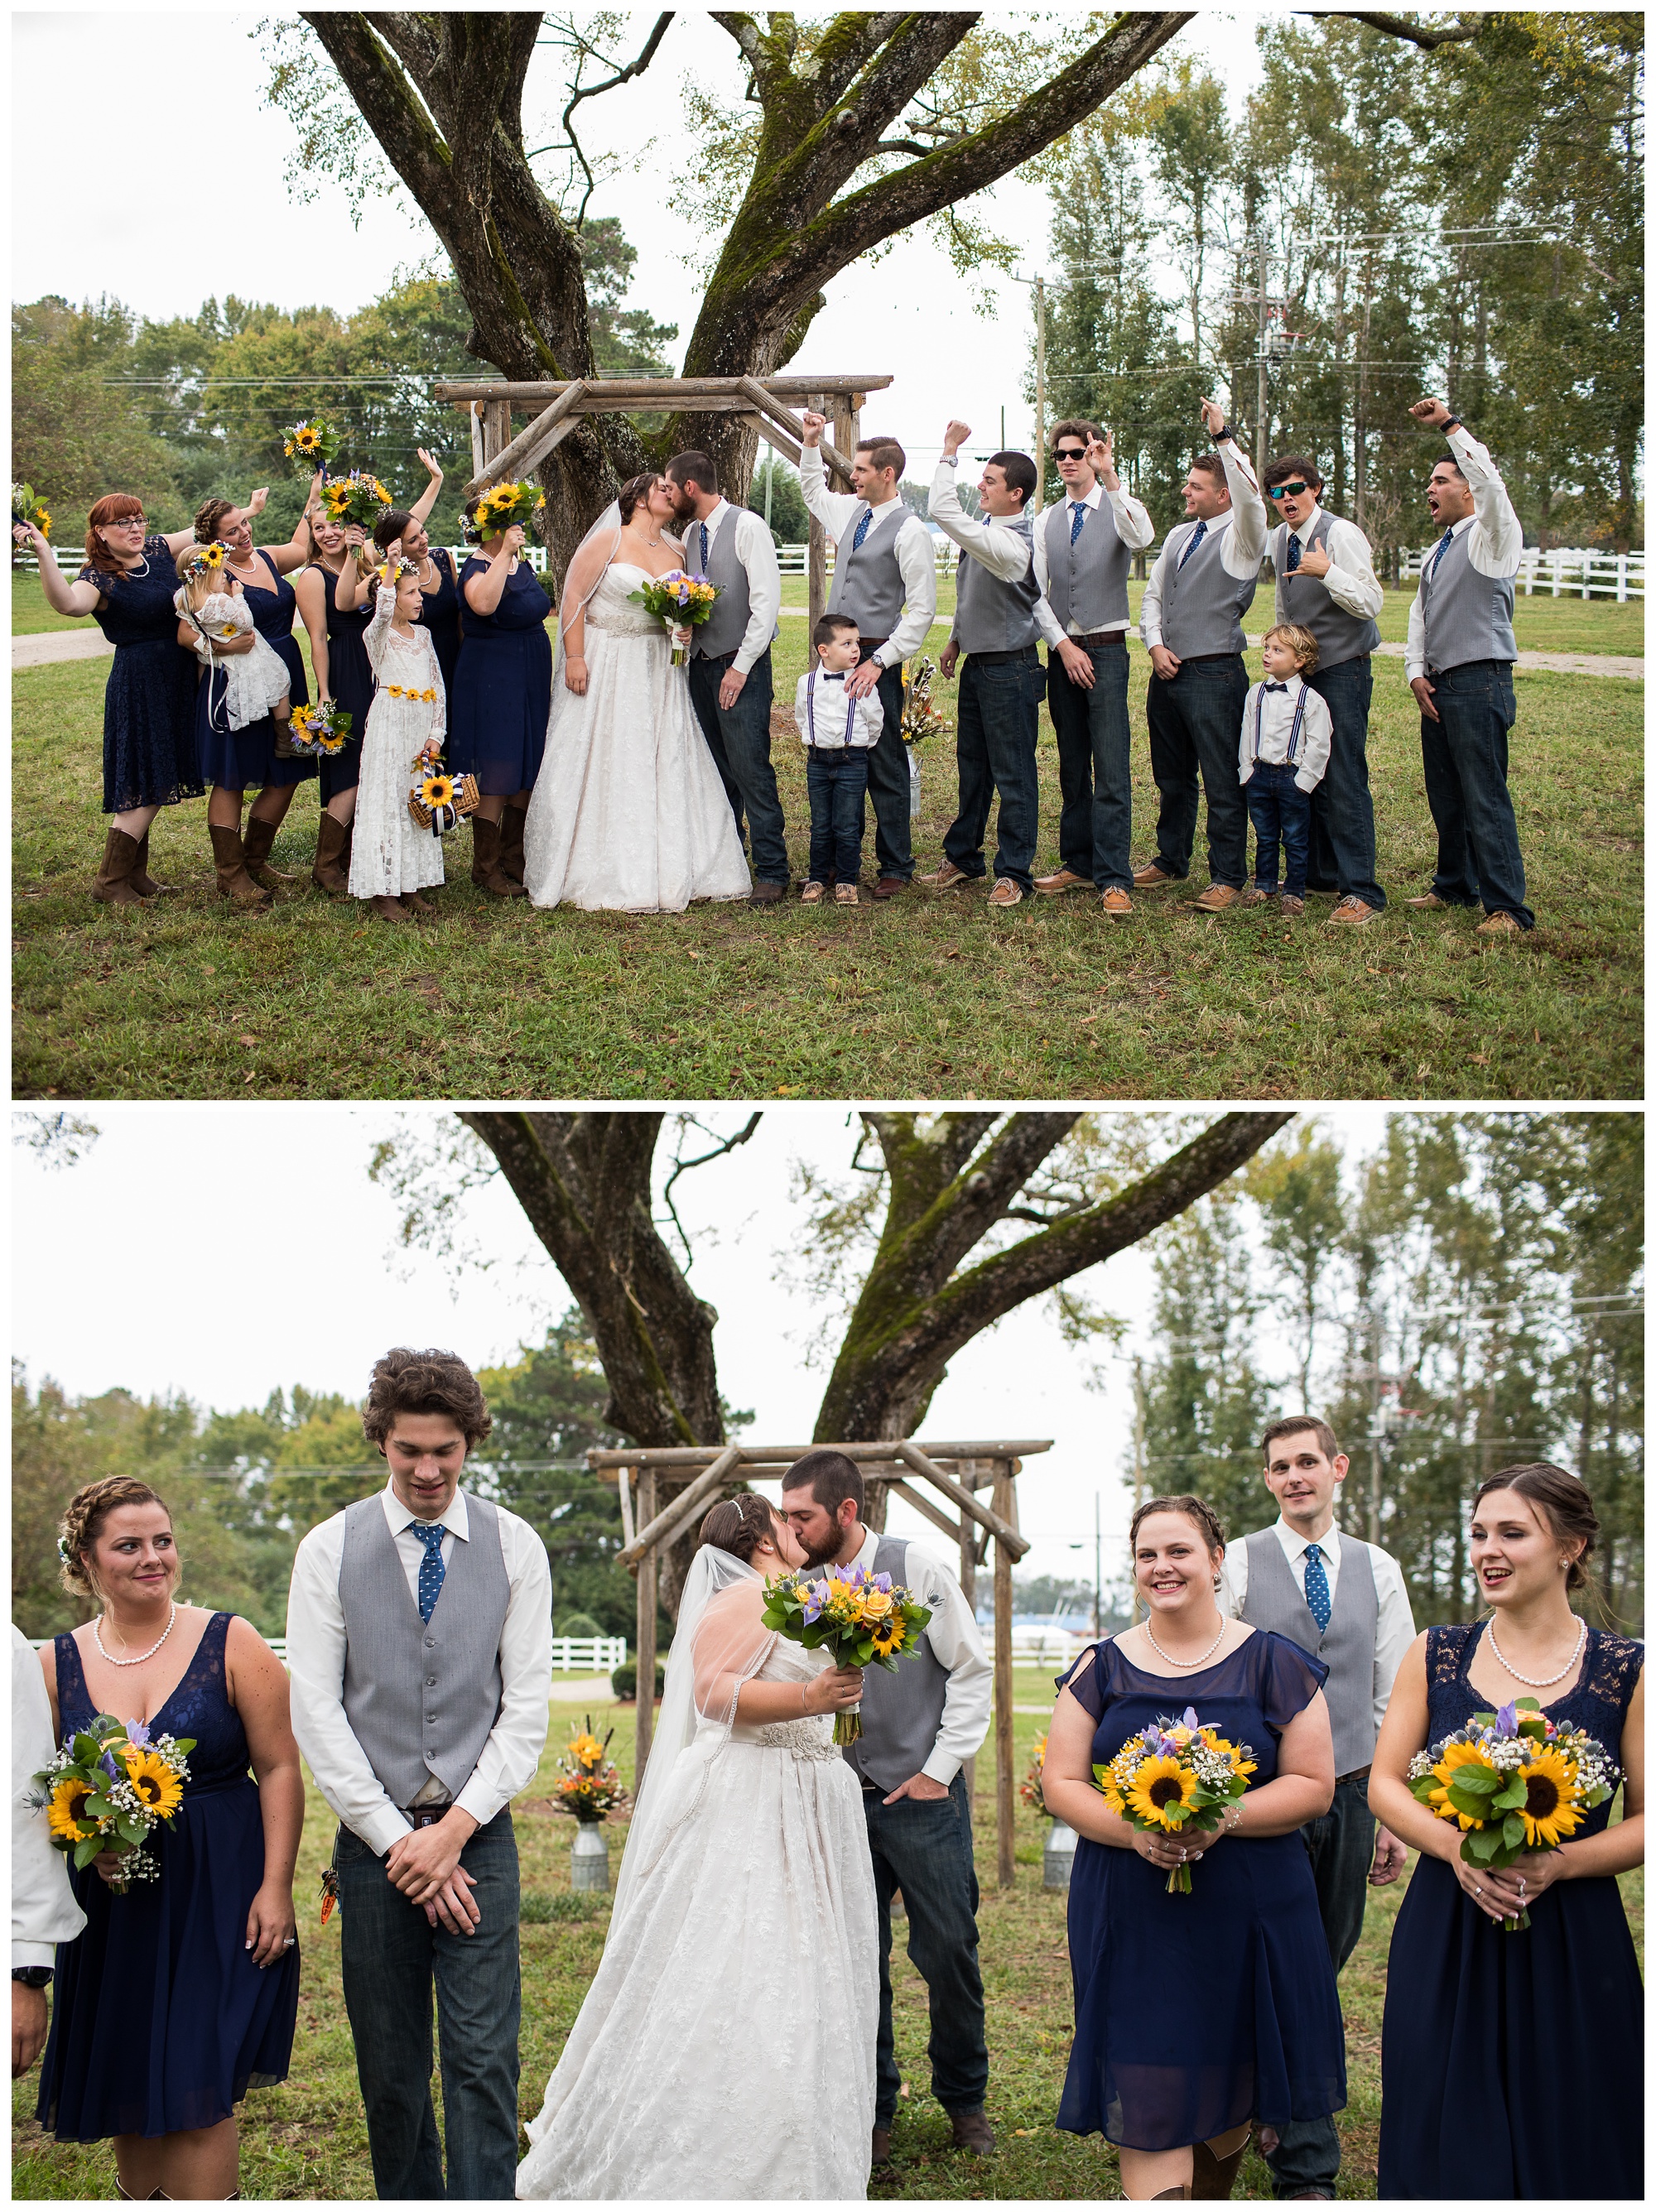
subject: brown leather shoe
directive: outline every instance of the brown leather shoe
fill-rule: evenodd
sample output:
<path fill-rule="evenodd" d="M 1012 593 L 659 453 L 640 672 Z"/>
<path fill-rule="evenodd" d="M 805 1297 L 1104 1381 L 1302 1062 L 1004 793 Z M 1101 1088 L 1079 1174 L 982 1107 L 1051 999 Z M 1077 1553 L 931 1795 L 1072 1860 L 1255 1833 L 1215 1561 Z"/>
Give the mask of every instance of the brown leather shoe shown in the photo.
<path fill-rule="evenodd" d="M 1001 878 L 996 879 L 989 896 L 989 904 L 1000 908 L 1010 908 L 1022 902 L 1025 895 L 1020 886 L 1011 878 Z"/>
<path fill-rule="evenodd" d="M 325 810 L 320 817 L 317 845 L 310 878 L 316 888 L 330 895 L 339 896 L 348 892 L 350 828 Z"/>
<path fill-rule="evenodd" d="M 1242 903 L 1245 906 L 1251 907 L 1269 902 L 1278 896 L 1277 892 L 1253 884 L 1245 891 L 1242 897 Z"/>
<path fill-rule="evenodd" d="M 292 872 L 276 869 L 270 862 L 268 857 L 279 826 L 277 823 L 250 814 L 242 837 L 243 859 L 247 872 L 259 884 L 271 890 L 293 879 Z"/>
<path fill-rule="evenodd" d="M 399 895 L 399 902 L 405 909 L 417 915 L 433 915 L 437 910 L 435 902 L 418 890 Z"/>
<path fill-rule="evenodd" d="M 995 2148 L 995 2136 L 983 2113 L 980 2112 L 950 2115 L 953 2147 L 969 2150 L 979 2156 L 992 2154 Z"/>
<path fill-rule="evenodd" d="M 1306 912 L 1304 898 L 1283 893 L 1280 901 L 1280 912 L 1284 919 L 1301 919 Z"/>
<path fill-rule="evenodd" d="M 1179 879 L 1161 870 L 1154 860 L 1134 871 L 1133 880 L 1135 888 L 1149 889 Z"/>
<path fill-rule="evenodd" d="M 893 876 L 883 876 L 878 878 L 872 890 L 872 896 L 876 900 L 883 902 L 897 896 L 908 887 L 909 879 Z"/>
<path fill-rule="evenodd" d="M 1196 910 L 1206 913 L 1225 912 L 1242 902 L 1243 894 L 1237 887 L 1219 884 L 1212 884 L 1191 902 Z"/>
<path fill-rule="evenodd" d="M 872 2149 L 871 2166 L 874 2172 L 891 2169 L 892 2163 L 891 2154 L 891 2130 L 875 2125 L 872 2130 Z"/>
<path fill-rule="evenodd" d="M 1056 896 L 1072 889 L 1093 887 L 1091 879 L 1062 866 L 1055 873 L 1033 878 L 1033 886 L 1036 892 L 1043 896 Z"/>
<path fill-rule="evenodd" d="M 1510 934 L 1522 934 L 1521 926 L 1509 911 L 1497 910 L 1489 915 L 1484 921 L 1478 925 L 1474 933 L 1481 938 L 1490 939 Z"/>
<path fill-rule="evenodd" d="M 918 880 L 936 890 L 950 890 L 974 879 L 965 872 L 946 860 L 937 871 L 920 875 Z"/>
<path fill-rule="evenodd" d="M 242 841 L 239 828 L 210 826 L 210 836 L 213 852 L 218 895 L 241 907 L 263 907 L 270 904 L 271 894 L 254 882 L 244 866 Z"/>
<path fill-rule="evenodd" d="M 1422 895 L 1407 899 L 1406 903 L 1409 908 L 1448 911 L 1448 902 L 1433 892 L 1429 891 Z"/>
<path fill-rule="evenodd" d="M 138 841 L 112 827 L 107 833 L 102 863 L 92 887 L 92 896 L 98 903 L 141 906 L 144 902 L 130 880 L 139 849 Z"/>
<path fill-rule="evenodd" d="M 801 896 L 802 903 L 821 903 L 825 895 L 825 884 L 819 880 L 811 879 L 807 881 L 801 888 Z"/>
<path fill-rule="evenodd" d="M 1338 901 L 1328 917 L 1330 926 L 1364 927 L 1376 918 L 1379 911 L 1355 896 L 1346 896 Z"/>
<path fill-rule="evenodd" d="M 368 901 L 374 912 L 385 920 L 400 923 L 411 923 L 414 919 L 413 915 L 402 902 L 399 896 L 389 895 L 378 895 Z"/>
<path fill-rule="evenodd" d="M 1134 910 L 1131 899 L 1128 893 L 1118 886 L 1110 886 L 1099 895 L 1099 905 L 1103 911 L 1112 919 L 1123 919 L 1131 915 Z"/>
<path fill-rule="evenodd" d="M 854 882 L 839 881 L 835 885 L 835 902 L 839 905 L 854 906 L 860 904 L 860 891 L 858 884 Z"/>
<path fill-rule="evenodd" d="M 770 879 L 755 879 L 752 884 L 749 900 L 751 905 L 758 906 L 779 903 L 785 900 L 788 885 Z"/>

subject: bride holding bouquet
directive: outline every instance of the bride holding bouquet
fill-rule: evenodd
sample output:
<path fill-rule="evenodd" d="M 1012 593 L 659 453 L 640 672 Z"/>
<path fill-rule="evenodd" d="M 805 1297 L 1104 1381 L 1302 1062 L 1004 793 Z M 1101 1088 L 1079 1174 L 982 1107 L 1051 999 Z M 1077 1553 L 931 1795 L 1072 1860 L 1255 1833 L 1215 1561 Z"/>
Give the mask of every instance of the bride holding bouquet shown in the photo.
<path fill-rule="evenodd" d="M 804 1564 L 797 1542 L 765 1500 L 746 1493 L 711 1509 L 685 1583 L 655 1739 L 624 1851 L 607 1946 L 534 2122 L 516 2187 L 520 2200 L 861 2199 L 869 2172 L 880 1985 L 874 1885 L 858 1779 L 833 1743 L 831 1716 L 854 1709 L 862 1694 L 861 1669 L 838 1667 L 765 1626 L 765 1581 Z"/>

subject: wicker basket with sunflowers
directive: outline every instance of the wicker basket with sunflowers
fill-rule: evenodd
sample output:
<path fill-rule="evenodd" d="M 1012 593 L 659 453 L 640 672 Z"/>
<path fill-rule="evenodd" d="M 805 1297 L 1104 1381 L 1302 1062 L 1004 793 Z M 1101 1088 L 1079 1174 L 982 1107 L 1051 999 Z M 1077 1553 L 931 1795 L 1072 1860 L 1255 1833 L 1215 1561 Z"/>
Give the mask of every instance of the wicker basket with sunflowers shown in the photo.
<path fill-rule="evenodd" d="M 409 812 L 417 827 L 440 838 L 447 835 L 475 811 L 479 795 L 475 778 L 469 775 L 456 776 L 444 766 L 440 753 L 428 747 L 415 760 L 409 799 Z"/>
<path fill-rule="evenodd" d="M 155 1880 L 159 1869 L 144 1845 L 153 1831 L 175 1815 L 189 1777 L 187 1755 L 195 1747 L 195 1738 L 151 1737 L 146 1724 L 137 1720 L 125 1724 L 110 1714 L 100 1714 L 64 1743 L 49 1766 L 33 1775 L 30 1803 L 46 1811 L 53 1845 L 72 1856 L 78 1869 L 107 1850 L 119 1854 L 122 1869 L 110 1887 L 124 1894 L 133 1881 Z"/>

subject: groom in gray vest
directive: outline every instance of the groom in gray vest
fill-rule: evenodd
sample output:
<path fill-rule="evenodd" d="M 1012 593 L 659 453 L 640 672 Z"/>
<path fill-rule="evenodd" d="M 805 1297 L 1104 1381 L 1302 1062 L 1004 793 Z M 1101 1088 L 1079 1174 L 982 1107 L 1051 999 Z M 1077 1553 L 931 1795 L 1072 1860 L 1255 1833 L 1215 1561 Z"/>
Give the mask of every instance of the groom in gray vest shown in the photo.
<path fill-rule="evenodd" d="M 842 1453 L 822 1449 L 796 1461 L 783 1478 L 782 1510 L 812 1565 L 861 1566 L 869 1573 L 888 1572 L 932 1612 L 919 1647 L 891 1674 L 872 1667 L 864 1674 L 861 1737 L 843 1753 L 861 1782 L 876 1886 L 881 1947 L 881 1998 L 877 2038 L 873 2166 L 887 2169 L 901 2074 L 895 2059 L 890 1968 L 892 1899 L 900 1888 L 909 1925 L 908 1954 L 928 1987 L 932 2091 L 952 2121 L 953 2145 L 984 2155 L 995 2141 L 983 2112 L 989 2071 L 976 1917 L 978 1899 L 965 1771 L 988 1731 L 992 1674 L 972 1613 L 955 1578 L 923 1547 L 869 1530 L 862 1523 L 864 1485 L 859 1468 Z"/>
<path fill-rule="evenodd" d="M 1336 1529 L 1334 1504 L 1349 1466 L 1328 1425 L 1301 1414 L 1273 1423 L 1263 1438 L 1265 1482 L 1282 1508 L 1277 1522 L 1229 1546 L 1222 1566 L 1221 1608 L 1257 1627 L 1281 1634 L 1322 1660 L 1329 1670 L 1324 1687 L 1332 1731 L 1336 1782 L 1331 1808 L 1300 1830 L 1311 1858 L 1324 1933 L 1337 1975 L 1362 1933 L 1367 1887 L 1394 1881 L 1403 1867 L 1404 1846 L 1369 1814 L 1367 1786 L 1377 1735 L 1399 1666 L 1416 1631 L 1399 1563 L 1384 1550 Z M 1340 2162 L 1339 2139 L 1332 2118 L 1296 2122 L 1262 2142 L 1280 2199 L 1333 2199 Z"/>
<path fill-rule="evenodd" d="M 287 1625 L 294 1731 L 319 1787 L 341 1823 L 335 1846 L 344 1992 L 355 2046 L 377 2197 L 394 2200 L 512 2200 L 518 2159 L 519 1867 L 508 1802 L 533 1780 L 547 1732 L 551 1652 L 551 1579 L 545 1545 L 527 1522 L 459 1486 L 467 1452 L 488 1436 L 491 1420 L 472 1371 L 452 1352 L 396 1348 L 376 1363 L 362 1419 L 365 1435 L 388 1462 L 387 1486 L 311 1529 L 295 1553 Z M 439 2024 L 447 2178 L 430 2094 L 434 1983 Z"/>

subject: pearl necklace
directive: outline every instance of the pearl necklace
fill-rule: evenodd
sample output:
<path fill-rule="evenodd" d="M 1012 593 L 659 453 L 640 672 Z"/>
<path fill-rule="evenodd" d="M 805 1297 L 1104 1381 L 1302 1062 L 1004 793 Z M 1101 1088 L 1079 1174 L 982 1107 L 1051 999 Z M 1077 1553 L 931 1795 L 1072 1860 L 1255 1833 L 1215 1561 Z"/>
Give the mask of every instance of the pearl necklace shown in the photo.
<path fill-rule="evenodd" d="M 1495 1632 L 1495 1623 L 1493 1618 L 1486 1625 L 1486 1632 L 1497 1661 L 1510 1676 L 1532 1687 L 1549 1686 L 1562 1680 L 1578 1661 L 1585 1644 L 1586 1623 L 1582 1621 L 1577 1641 L 1570 1658 L 1556 1674 L 1550 1677 L 1533 1678 L 1521 1673 L 1507 1662 L 1501 1652 Z"/>
<path fill-rule="evenodd" d="M 1223 1638 L 1228 1622 L 1222 1620 L 1220 1632 L 1208 1649 L 1197 1658 L 1190 1662 L 1181 1661 L 1165 1651 L 1154 1637 L 1148 1620 L 1144 1625 L 1146 1636 L 1154 1650 L 1170 1664 L 1189 1669 L 1202 1666 L 1211 1656 Z"/>
<path fill-rule="evenodd" d="M 119 1667 L 131 1667 L 143 1663 L 157 1653 L 170 1634 L 176 1620 L 178 1607 L 175 1602 L 171 1605 L 167 1626 L 155 1644 L 147 1651 L 132 1659 L 118 1659 L 110 1655 L 103 1644 L 100 1632 L 100 1620 L 94 1622 L 94 1638 L 100 1653 L 108 1663 Z"/>

